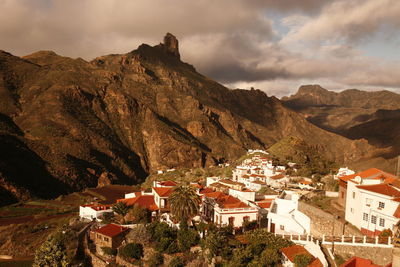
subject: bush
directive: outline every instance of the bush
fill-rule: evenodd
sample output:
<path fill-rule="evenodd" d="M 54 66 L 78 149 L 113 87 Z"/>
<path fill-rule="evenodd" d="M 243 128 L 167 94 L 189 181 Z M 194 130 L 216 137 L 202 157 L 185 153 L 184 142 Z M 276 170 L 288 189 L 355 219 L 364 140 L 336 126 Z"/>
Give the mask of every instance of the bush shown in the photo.
<path fill-rule="evenodd" d="M 313 258 L 311 255 L 306 254 L 302 254 L 300 255 L 296 255 L 294 258 L 294 262 L 296 267 L 306 267 L 312 262 Z"/>
<path fill-rule="evenodd" d="M 135 243 L 129 243 L 120 249 L 119 254 L 120 256 L 126 260 L 136 259 L 140 259 L 144 254 L 143 246 L 141 244 Z"/>
<path fill-rule="evenodd" d="M 128 215 L 134 223 L 150 223 L 151 221 L 151 213 L 149 210 L 138 205 L 134 205 L 132 209 L 129 211 Z"/>
<path fill-rule="evenodd" d="M 185 265 L 185 264 L 184 260 L 180 257 L 173 257 L 170 262 L 168 266 L 169 267 L 184 267 Z"/>
<path fill-rule="evenodd" d="M 60 240 L 57 235 L 53 235 L 36 250 L 35 255 L 33 266 L 57 266 L 64 267 L 69 266 L 69 260 L 68 260 L 65 246 Z"/>
<path fill-rule="evenodd" d="M 158 252 L 154 252 L 151 256 L 148 262 L 148 265 L 151 267 L 156 267 L 163 264 L 164 262 L 164 257 L 162 253 Z"/>
<path fill-rule="evenodd" d="M 393 234 L 391 230 L 389 229 L 385 229 L 378 235 L 381 237 L 389 237 L 393 236 Z"/>
<path fill-rule="evenodd" d="M 173 242 L 169 244 L 169 245 L 165 251 L 165 252 L 169 254 L 172 254 L 176 253 L 180 251 L 179 248 L 179 247 L 176 241 L 173 241 Z"/>
<path fill-rule="evenodd" d="M 101 247 L 101 251 L 102 250 L 104 254 L 111 256 L 115 256 L 117 254 L 117 250 L 113 248 L 109 247 Z"/>
<path fill-rule="evenodd" d="M 191 247 L 197 245 L 199 242 L 200 238 L 198 233 L 196 230 L 188 228 L 183 228 L 179 230 L 177 236 L 178 246 L 181 252 L 189 251 Z"/>

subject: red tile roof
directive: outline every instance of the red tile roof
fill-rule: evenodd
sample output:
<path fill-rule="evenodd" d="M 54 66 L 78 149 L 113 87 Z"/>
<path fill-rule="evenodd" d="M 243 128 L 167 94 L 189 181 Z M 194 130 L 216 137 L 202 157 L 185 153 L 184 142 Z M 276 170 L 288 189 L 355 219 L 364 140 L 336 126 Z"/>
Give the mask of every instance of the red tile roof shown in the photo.
<path fill-rule="evenodd" d="M 154 211 L 158 210 L 158 206 L 156 204 L 154 200 L 154 195 L 140 195 L 142 196 L 134 197 L 135 198 L 121 199 L 117 200 L 117 202 L 125 202 L 125 204 L 129 206 L 138 205 L 149 210 Z"/>
<path fill-rule="evenodd" d="M 350 180 L 351 180 L 357 176 L 359 176 L 363 179 L 384 179 L 384 182 L 387 183 L 393 182 L 396 178 L 394 175 L 383 171 L 376 168 L 371 168 L 364 171 L 350 175 L 339 177 L 339 179 L 346 182 Z"/>
<path fill-rule="evenodd" d="M 299 180 L 299 184 L 309 185 L 313 183 L 310 181 L 305 180 L 301 180 L 300 182 Z"/>
<path fill-rule="evenodd" d="M 339 266 L 342 267 L 383 267 L 380 265 L 373 264 L 373 262 L 371 260 L 358 257 L 354 256 L 341 265 Z"/>
<path fill-rule="evenodd" d="M 153 187 L 153 190 L 161 197 L 167 197 L 173 192 L 173 188 L 167 187 Z"/>
<path fill-rule="evenodd" d="M 304 254 L 309 255 L 313 257 L 303 246 L 299 245 L 292 245 L 294 246 L 287 247 L 280 249 L 283 254 L 293 263 L 294 262 L 294 258 L 298 255 L 300 255 Z M 314 258 L 314 260 L 306 267 L 323 267 L 323 266 L 321 262 L 318 258 Z"/>
<path fill-rule="evenodd" d="M 97 211 L 110 209 L 111 205 L 107 205 L 95 204 L 88 204 L 86 205 L 81 206 L 84 207 L 88 207 L 92 208 L 92 209 Z"/>
<path fill-rule="evenodd" d="M 268 201 L 270 202 L 256 202 L 256 204 L 260 207 L 264 209 L 269 209 L 271 207 L 272 201 Z"/>
<path fill-rule="evenodd" d="M 396 189 L 392 186 L 388 184 L 379 184 L 375 185 L 361 185 L 357 186 L 357 188 L 369 191 L 380 194 L 393 197 L 400 197 L 400 191 Z"/>
<path fill-rule="evenodd" d="M 215 191 L 211 188 L 207 187 L 204 188 L 199 191 L 199 195 L 200 193 L 201 195 L 214 192 Z"/>
<path fill-rule="evenodd" d="M 285 177 L 283 174 L 279 174 L 271 177 L 269 178 L 276 180 L 281 179 Z"/>
<path fill-rule="evenodd" d="M 120 226 L 121 225 L 112 224 L 108 224 L 94 231 L 96 232 L 112 238 L 129 230 L 128 228 Z"/>
<path fill-rule="evenodd" d="M 221 208 L 240 208 L 249 207 L 249 206 L 238 199 L 236 198 L 221 192 L 211 192 L 213 193 L 208 193 L 204 195 L 207 197 L 214 198 Z"/>
<path fill-rule="evenodd" d="M 162 186 L 170 186 L 172 187 L 177 186 L 177 183 L 173 181 L 167 180 L 169 181 L 162 181 L 158 183 Z"/>

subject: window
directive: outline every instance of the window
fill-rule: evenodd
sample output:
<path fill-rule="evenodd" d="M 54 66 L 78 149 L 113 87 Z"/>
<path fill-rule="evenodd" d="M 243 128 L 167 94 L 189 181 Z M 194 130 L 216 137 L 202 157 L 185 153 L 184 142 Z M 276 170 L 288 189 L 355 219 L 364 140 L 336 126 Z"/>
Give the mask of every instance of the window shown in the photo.
<path fill-rule="evenodd" d="M 385 225 L 385 219 L 381 218 L 380 218 L 379 222 L 379 226 L 384 227 Z"/>
<path fill-rule="evenodd" d="M 354 213 L 354 209 L 352 208 L 350 209 L 351 213 Z"/>
<path fill-rule="evenodd" d="M 385 207 L 385 203 L 383 202 L 379 202 L 379 208 L 382 209 Z"/>
<path fill-rule="evenodd" d="M 377 217 L 373 215 L 371 217 L 371 222 L 372 224 L 376 224 Z"/>
<path fill-rule="evenodd" d="M 249 216 L 244 216 L 243 219 L 244 222 L 249 222 L 250 218 Z"/>
<path fill-rule="evenodd" d="M 355 194 L 357 193 L 353 192 L 352 193 L 353 200 L 355 198 Z"/>
<path fill-rule="evenodd" d="M 367 213 L 363 213 L 363 219 L 364 221 L 368 221 L 368 214 Z"/>
<path fill-rule="evenodd" d="M 108 242 L 109 240 L 109 238 L 105 237 L 104 236 L 104 241 Z"/>
<path fill-rule="evenodd" d="M 280 230 L 285 230 L 285 229 L 284 225 L 280 225 Z"/>

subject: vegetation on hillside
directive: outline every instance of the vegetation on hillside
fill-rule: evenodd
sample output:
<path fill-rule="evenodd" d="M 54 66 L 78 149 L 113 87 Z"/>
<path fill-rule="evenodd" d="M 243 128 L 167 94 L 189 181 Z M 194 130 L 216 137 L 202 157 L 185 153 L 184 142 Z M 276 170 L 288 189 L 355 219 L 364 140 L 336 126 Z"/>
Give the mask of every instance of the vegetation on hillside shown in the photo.
<path fill-rule="evenodd" d="M 337 164 L 331 161 L 324 157 L 321 151 L 323 151 L 323 147 L 311 145 L 299 138 L 290 136 L 282 139 L 278 142 L 269 148 L 268 150 L 274 158 L 279 164 L 286 165 L 290 162 L 296 163 L 298 171 L 296 175 L 310 177 L 313 175 L 318 176 L 329 174 L 332 170 L 336 170 L 338 168 Z"/>

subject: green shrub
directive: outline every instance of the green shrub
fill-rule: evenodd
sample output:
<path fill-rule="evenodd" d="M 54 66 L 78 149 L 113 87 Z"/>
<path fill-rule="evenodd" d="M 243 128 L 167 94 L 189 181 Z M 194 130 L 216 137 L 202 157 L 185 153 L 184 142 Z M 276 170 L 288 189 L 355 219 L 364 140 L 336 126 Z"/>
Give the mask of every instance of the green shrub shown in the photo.
<path fill-rule="evenodd" d="M 294 262 L 296 267 L 306 267 L 312 262 L 313 258 L 311 255 L 306 254 L 302 254 L 300 255 L 296 255 L 294 258 Z"/>
<path fill-rule="evenodd" d="M 154 252 L 151 256 L 148 262 L 148 265 L 151 267 L 156 267 L 163 264 L 164 262 L 164 257 L 162 253 L 158 252 Z"/>
<path fill-rule="evenodd" d="M 104 254 L 111 256 L 115 256 L 117 254 L 117 250 L 113 248 L 109 247 L 101 247 L 101 251 L 102 250 Z"/>
<path fill-rule="evenodd" d="M 199 242 L 200 238 L 198 233 L 196 230 L 188 228 L 182 228 L 178 231 L 177 238 L 179 250 L 183 252 L 188 251 L 189 251 L 191 247 L 197 245 Z"/>
<path fill-rule="evenodd" d="M 144 254 L 143 246 L 141 244 L 135 243 L 129 243 L 120 249 L 119 254 L 120 256 L 126 260 L 136 259 L 140 259 Z"/>
<path fill-rule="evenodd" d="M 67 256 L 65 245 L 61 242 L 59 237 L 57 235 L 53 235 L 36 250 L 35 255 L 33 266 L 55 266 L 64 267 L 69 266 L 69 260 Z"/>
<path fill-rule="evenodd" d="M 180 251 L 179 248 L 179 247 L 176 241 L 173 241 L 173 242 L 169 244 L 169 245 L 165 251 L 165 252 L 169 254 L 172 254 L 176 253 Z"/>

